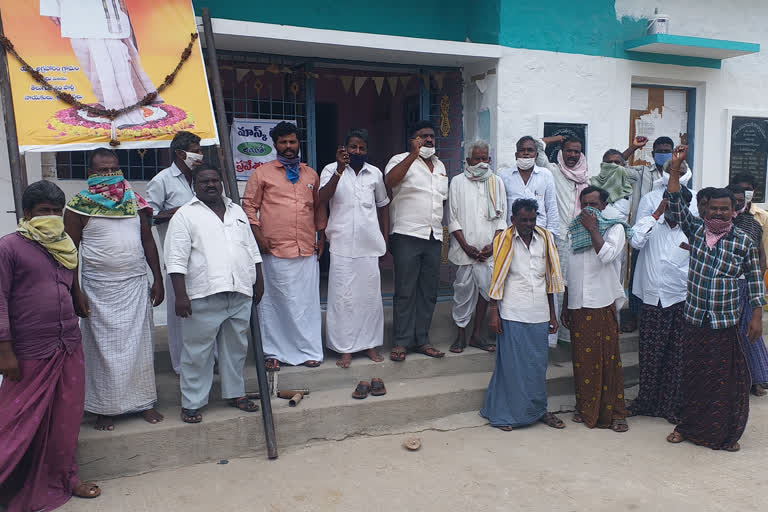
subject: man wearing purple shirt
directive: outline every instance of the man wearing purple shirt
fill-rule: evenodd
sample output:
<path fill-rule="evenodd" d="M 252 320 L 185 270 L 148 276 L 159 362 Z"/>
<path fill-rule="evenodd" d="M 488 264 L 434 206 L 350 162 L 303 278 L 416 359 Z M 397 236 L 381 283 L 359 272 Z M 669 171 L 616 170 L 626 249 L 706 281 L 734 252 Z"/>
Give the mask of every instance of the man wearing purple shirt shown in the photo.
<path fill-rule="evenodd" d="M 77 263 L 77 248 L 64 230 L 62 214 L 65 203 L 65 194 L 53 182 L 39 181 L 25 189 L 22 200 L 24 216 L 15 232 L 0 238 L 0 373 L 3 379 L 0 389 L 0 508 L 7 505 L 9 511 L 50 510 L 64 504 L 73 495 L 85 498 L 96 498 L 101 492 L 96 484 L 79 480 L 75 459 L 76 447 L 84 405 L 84 369 L 81 335 L 71 295 L 71 288 Z"/>

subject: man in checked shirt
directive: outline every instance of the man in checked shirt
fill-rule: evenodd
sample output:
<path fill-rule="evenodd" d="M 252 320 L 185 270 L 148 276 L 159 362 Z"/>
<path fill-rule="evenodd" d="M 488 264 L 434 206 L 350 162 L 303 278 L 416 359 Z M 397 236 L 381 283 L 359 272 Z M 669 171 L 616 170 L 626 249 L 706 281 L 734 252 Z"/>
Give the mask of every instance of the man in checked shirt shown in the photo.
<path fill-rule="evenodd" d="M 682 339 L 684 358 L 682 386 L 683 405 L 679 416 L 680 422 L 667 439 L 670 443 L 679 443 L 687 439 L 699 445 L 735 452 L 740 448 L 738 441 L 745 430 L 749 409 L 750 376 L 746 360 L 739 341 L 739 303 L 738 278 L 744 274 L 748 284 L 749 299 L 752 310 L 747 333 L 750 343 L 762 334 L 762 307 L 765 302 L 757 247 L 744 231 L 733 226 L 735 200 L 731 192 L 724 189 L 713 189 L 703 218 L 694 217 L 684 204 L 680 191 L 680 168 L 687 155 L 687 145 L 675 148 L 669 168 L 670 178 L 665 196 L 669 199 L 667 217 L 680 225 L 688 239 L 691 251 L 686 300 L 684 311 L 686 326 Z"/>

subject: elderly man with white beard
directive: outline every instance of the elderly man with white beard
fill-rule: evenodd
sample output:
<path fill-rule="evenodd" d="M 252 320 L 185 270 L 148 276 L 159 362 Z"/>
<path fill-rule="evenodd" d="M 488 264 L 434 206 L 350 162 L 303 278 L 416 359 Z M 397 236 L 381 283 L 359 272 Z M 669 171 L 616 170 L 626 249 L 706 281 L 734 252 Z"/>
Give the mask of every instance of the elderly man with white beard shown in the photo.
<path fill-rule="evenodd" d="M 494 174 L 490 165 L 489 146 L 486 141 L 477 141 L 469 145 L 464 172 L 453 178 L 449 192 L 450 220 L 448 228 L 452 235 L 449 252 L 449 260 L 458 266 L 454 287 L 453 318 L 458 327 L 458 336 L 449 351 L 461 354 L 467 345 L 466 328 L 475 312 L 475 320 L 469 346 L 490 352 L 495 351 L 495 345 L 483 340 L 481 333 L 488 305 L 490 283 L 493 266 L 493 238 L 507 228 L 507 201 L 504 183 Z"/>

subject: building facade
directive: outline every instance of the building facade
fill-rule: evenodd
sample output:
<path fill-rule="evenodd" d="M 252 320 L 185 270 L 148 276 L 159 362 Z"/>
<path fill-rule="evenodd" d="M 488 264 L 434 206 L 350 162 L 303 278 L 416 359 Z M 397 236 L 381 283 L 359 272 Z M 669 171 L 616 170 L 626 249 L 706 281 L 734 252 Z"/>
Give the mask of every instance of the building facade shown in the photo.
<path fill-rule="evenodd" d="M 334 160 L 334 153 L 348 129 L 361 126 L 371 131 L 371 162 L 382 168 L 391 155 L 406 150 L 406 127 L 412 121 L 429 117 L 438 128 L 438 152 L 452 176 L 461 171 L 464 141 L 484 138 L 492 142 L 496 167 L 514 162 L 515 142 L 519 137 L 574 131 L 585 137 L 589 167 L 596 173 L 602 153 L 609 148 L 625 149 L 634 135 L 665 136 L 690 144 L 695 186 L 727 184 L 733 137 L 735 152 L 744 150 L 732 129 L 740 118 L 768 118 L 768 99 L 762 92 L 768 80 L 768 55 L 757 46 L 768 44 L 768 4 L 757 0 L 732 0 L 725 16 L 719 1 L 661 0 L 655 5 L 637 0 L 586 0 L 578 3 L 555 0 L 542 4 L 495 0 L 368 4 L 343 0 L 328 2 L 298 0 L 289 5 L 266 4 L 253 8 L 235 0 L 193 0 L 198 15 L 205 6 L 211 11 L 228 118 L 291 119 L 300 126 L 304 160 L 318 170 Z M 25 161 L 29 183 L 42 178 L 56 180 L 69 196 L 84 188 L 86 156 L 81 152 L 27 153 Z M 168 150 L 120 150 L 121 165 L 140 193 L 148 179 L 169 164 Z M 0 144 L 0 232 L 10 232 L 15 225 L 6 145 Z M 669 16 L 669 37 L 647 38 L 646 30 L 655 8 Z M 768 150 L 750 138 L 756 157 L 742 161 L 765 180 L 761 157 Z M 645 152 L 636 159 L 649 160 Z"/>

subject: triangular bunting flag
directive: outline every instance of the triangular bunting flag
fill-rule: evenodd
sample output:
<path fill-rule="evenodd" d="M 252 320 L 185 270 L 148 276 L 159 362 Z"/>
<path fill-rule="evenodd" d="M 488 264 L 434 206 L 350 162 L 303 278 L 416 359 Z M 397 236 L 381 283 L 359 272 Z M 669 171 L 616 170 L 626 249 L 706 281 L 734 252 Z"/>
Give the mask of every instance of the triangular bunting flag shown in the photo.
<path fill-rule="evenodd" d="M 372 77 L 373 82 L 374 81 L 377 93 L 380 97 L 381 94 L 385 78 L 383 77 Z"/>
<path fill-rule="evenodd" d="M 429 74 L 421 74 L 422 78 L 425 89 L 429 90 L 430 86 L 430 81 Z"/>
<path fill-rule="evenodd" d="M 358 95 L 360 90 L 365 83 L 368 79 L 368 77 L 360 76 L 358 76 L 354 78 L 355 91 L 355 95 Z"/>
<path fill-rule="evenodd" d="M 398 81 L 398 77 L 396 76 L 387 76 L 386 78 L 389 85 L 390 91 L 393 96 L 396 94 Z"/>
<path fill-rule="evenodd" d="M 410 75 L 405 75 L 407 76 L 400 76 L 399 78 L 402 89 L 406 89 L 410 81 L 411 77 Z"/>
<path fill-rule="evenodd" d="M 243 81 L 244 77 L 248 74 L 250 70 L 246 69 L 236 68 L 235 70 L 236 78 L 236 82 L 239 84 Z"/>
<path fill-rule="evenodd" d="M 354 77 L 353 76 L 345 75 L 340 75 L 339 77 L 342 83 L 345 93 L 349 93 L 352 82 Z"/>

